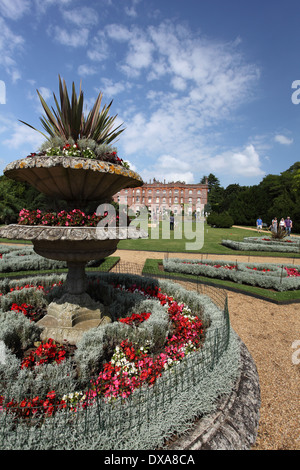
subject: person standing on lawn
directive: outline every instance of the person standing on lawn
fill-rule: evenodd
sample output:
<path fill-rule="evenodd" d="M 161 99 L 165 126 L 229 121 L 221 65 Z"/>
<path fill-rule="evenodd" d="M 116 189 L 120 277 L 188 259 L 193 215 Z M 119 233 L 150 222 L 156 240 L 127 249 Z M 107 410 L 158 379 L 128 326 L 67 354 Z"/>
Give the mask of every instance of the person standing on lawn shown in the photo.
<path fill-rule="evenodd" d="M 290 217 L 287 217 L 286 221 L 285 219 L 285 224 L 286 232 L 288 236 L 291 234 L 292 224 L 292 219 L 291 221 Z"/>
<path fill-rule="evenodd" d="M 256 222 L 257 230 L 259 234 L 260 230 L 262 230 L 262 225 L 263 223 L 261 217 L 259 217 Z"/>

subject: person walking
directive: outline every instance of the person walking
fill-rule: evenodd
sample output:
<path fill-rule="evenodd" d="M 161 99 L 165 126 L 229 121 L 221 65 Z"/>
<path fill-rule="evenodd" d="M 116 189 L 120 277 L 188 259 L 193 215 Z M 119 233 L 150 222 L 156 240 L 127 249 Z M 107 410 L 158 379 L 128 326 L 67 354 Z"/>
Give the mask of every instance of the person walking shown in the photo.
<path fill-rule="evenodd" d="M 277 229 L 278 223 L 276 216 L 272 221 L 272 226 L 271 230 L 275 233 L 277 233 Z"/>
<path fill-rule="evenodd" d="M 261 217 L 259 217 L 256 222 L 257 230 L 259 234 L 260 230 L 262 230 L 262 225 L 263 223 Z"/>
<path fill-rule="evenodd" d="M 286 221 L 285 219 L 285 224 L 286 232 L 288 236 L 291 234 L 292 224 L 292 219 L 291 221 L 290 217 L 287 217 Z"/>
<path fill-rule="evenodd" d="M 172 213 L 170 216 L 170 230 L 173 230 L 174 228 L 174 216 Z"/>
<path fill-rule="evenodd" d="M 281 231 L 284 231 L 285 229 L 285 223 L 284 218 L 281 218 L 280 222 L 279 223 L 279 227 Z"/>

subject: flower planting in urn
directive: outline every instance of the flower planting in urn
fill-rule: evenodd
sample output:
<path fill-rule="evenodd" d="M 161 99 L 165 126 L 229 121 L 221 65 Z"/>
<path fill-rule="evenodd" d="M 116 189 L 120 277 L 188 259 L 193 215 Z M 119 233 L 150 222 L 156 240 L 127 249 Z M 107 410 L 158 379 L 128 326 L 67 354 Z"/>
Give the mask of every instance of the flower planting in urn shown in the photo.
<path fill-rule="evenodd" d="M 67 339 L 75 343 L 84 330 L 109 320 L 109 316 L 103 314 L 101 304 L 93 301 L 86 292 L 87 281 L 85 266 L 88 261 L 95 259 L 101 259 L 115 253 L 119 239 L 147 237 L 147 233 L 129 225 L 117 216 L 113 221 L 109 219 L 99 227 L 96 222 L 102 220 L 105 215 L 101 210 L 114 194 L 123 188 L 140 186 L 144 183 L 138 174 L 130 170 L 128 164 L 118 157 L 116 148 L 111 144 L 124 130 L 121 126 L 113 127 L 117 116 L 109 116 L 112 101 L 101 108 L 102 93 L 99 94 L 90 112 L 85 116 L 83 109 L 84 99 L 81 84 L 78 97 L 73 82 L 71 100 L 65 82 L 59 76 L 59 101 L 53 93 L 56 109 L 50 109 L 39 92 L 39 97 L 46 116 L 40 118 L 45 134 L 22 121 L 26 125 L 43 134 L 46 140 L 38 152 L 8 164 L 4 170 L 4 175 L 17 181 L 26 182 L 50 198 L 60 201 L 65 201 L 71 211 L 61 211 L 57 214 L 46 214 L 43 219 L 38 210 L 35 216 L 35 224 L 31 224 L 32 218 L 25 207 L 20 214 L 19 223 L 3 227 L 0 232 L 1 236 L 6 238 L 31 240 L 37 254 L 50 259 L 67 261 L 68 273 L 65 285 L 65 295 L 56 302 L 50 304 L 47 314 L 42 321 L 45 337 L 52 337 L 58 340 Z M 92 202 L 98 206 L 97 211 L 92 214 L 85 213 L 85 208 Z M 69 223 L 69 219 L 77 220 L 80 213 L 80 224 Z M 24 220 L 24 213 L 29 216 Z"/>

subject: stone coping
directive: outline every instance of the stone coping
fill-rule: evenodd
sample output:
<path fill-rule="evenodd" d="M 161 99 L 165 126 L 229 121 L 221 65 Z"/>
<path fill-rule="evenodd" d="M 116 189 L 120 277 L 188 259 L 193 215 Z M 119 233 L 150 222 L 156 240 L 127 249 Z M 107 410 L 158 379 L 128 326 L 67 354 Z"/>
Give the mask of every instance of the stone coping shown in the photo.
<path fill-rule="evenodd" d="M 95 240 L 120 239 L 129 239 L 148 238 L 148 233 L 143 230 L 136 227 L 110 227 L 104 228 L 100 227 L 54 226 L 28 225 L 11 224 L 4 227 L 0 228 L 0 237 L 10 239 L 21 239 L 34 241 L 39 240 L 55 241 L 60 240 L 78 241 L 85 240 Z"/>
<path fill-rule="evenodd" d="M 239 339 L 240 343 L 241 363 L 239 376 L 229 396 L 219 399 L 216 411 L 204 417 L 194 424 L 191 430 L 184 435 L 173 441 L 166 449 L 172 450 L 249 450 L 255 444 L 259 422 L 261 401 L 259 378 L 256 366 L 245 344 Z"/>
<path fill-rule="evenodd" d="M 107 162 L 92 159 L 68 156 L 31 156 L 11 162 L 4 169 L 3 173 L 8 175 L 15 170 L 30 168 L 44 168 L 57 167 L 70 168 L 76 170 L 89 170 L 106 173 L 113 173 L 122 175 L 143 182 L 141 176 L 137 173 L 120 165 L 114 164 Z"/>

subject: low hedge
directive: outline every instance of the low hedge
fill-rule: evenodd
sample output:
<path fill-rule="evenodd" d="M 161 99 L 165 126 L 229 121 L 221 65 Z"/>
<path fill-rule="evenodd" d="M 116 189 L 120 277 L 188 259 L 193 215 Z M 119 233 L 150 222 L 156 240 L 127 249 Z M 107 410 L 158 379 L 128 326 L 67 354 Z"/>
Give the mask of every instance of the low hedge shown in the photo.
<path fill-rule="evenodd" d="M 239 284 L 246 284 L 252 286 L 256 286 L 268 289 L 274 289 L 278 291 L 296 290 L 300 289 L 300 276 L 293 277 L 289 277 L 285 268 L 295 270 L 295 265 L 288 264 L 282 265 L 278 265 L 271 263 L 236 263 L 220 260 L 207 260 L 203 262 L 196 260 L 172 258 L 168 258 L 163 261 L 164 270 L 168 272 L 177 273 L 182 273 L 192 275 L 232 281 Z"/>
<path fill-rule="evenodd" d="M 251 236 L 249 241 L 222 240 L 221 244 L 235 250 L 242 251 L 252 251 L 271 252 L 300 253 L 300 244 L 294 245 L 290 245 L 286 242 L 279 242 L 271 241 L 273 242 L 254 241 L 254 238 L 251 242 Z"/>

